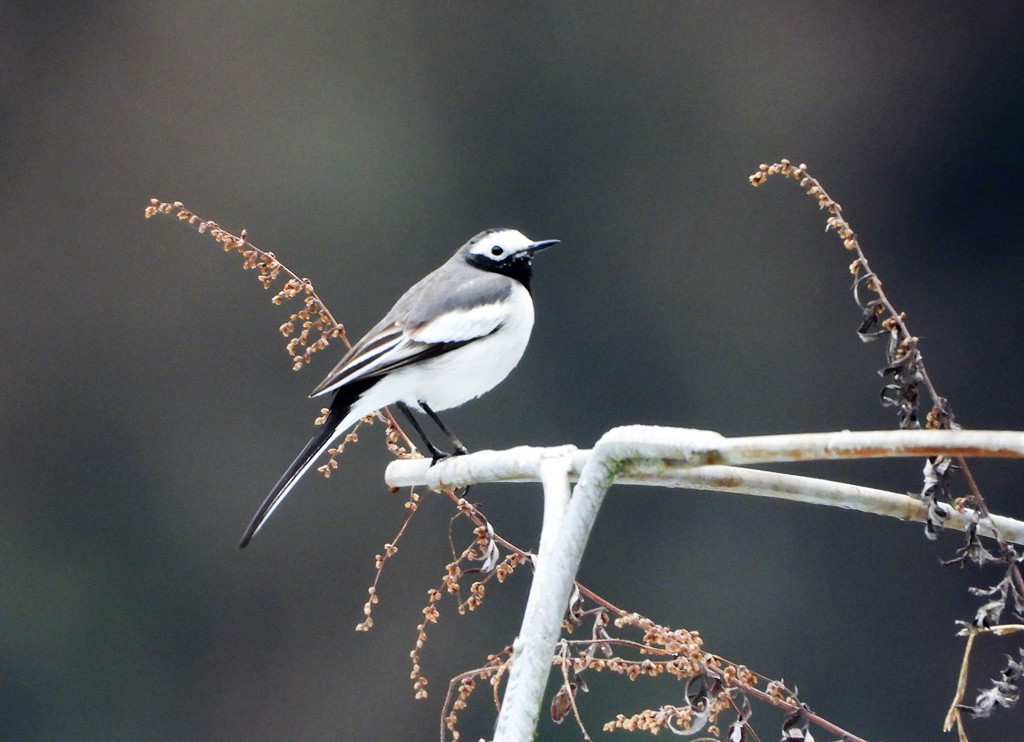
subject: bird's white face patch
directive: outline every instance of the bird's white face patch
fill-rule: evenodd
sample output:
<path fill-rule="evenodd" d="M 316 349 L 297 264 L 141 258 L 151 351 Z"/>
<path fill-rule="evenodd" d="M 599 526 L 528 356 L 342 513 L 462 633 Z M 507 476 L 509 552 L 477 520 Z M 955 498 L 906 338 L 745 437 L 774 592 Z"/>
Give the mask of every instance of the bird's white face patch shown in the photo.
<path fill-rule="evenodd" d="M 532 245 L 534 242 L 517 230 L 511 228 L 485 234 L 485 235 L 469 249 L 470 254 L 477 255 L 496 262 L 500 262 L 524 250 Z"/>

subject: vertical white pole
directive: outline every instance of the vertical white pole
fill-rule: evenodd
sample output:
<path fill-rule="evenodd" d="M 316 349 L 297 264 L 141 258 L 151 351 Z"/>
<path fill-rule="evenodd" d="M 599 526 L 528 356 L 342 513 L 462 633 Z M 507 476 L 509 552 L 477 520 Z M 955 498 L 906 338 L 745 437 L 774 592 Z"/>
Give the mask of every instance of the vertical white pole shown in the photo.
<path fill-rule="evenodd" d="M 523 742 L 534 738 L 554 650 L 580 561 L 602 500 L 614 477 L 612 469 L 606 465 L 599 453 L 599 444 L 585 467 L 569 501 L 568 475 L 571 457 L 542 461 L 541 471 L 545 494 L 545 514 L 540 547 L 535 563 L 535 573 L 520 632 L 513 644 L 513 658 L 503 702 L 496 725 L 494 742 Z"/>

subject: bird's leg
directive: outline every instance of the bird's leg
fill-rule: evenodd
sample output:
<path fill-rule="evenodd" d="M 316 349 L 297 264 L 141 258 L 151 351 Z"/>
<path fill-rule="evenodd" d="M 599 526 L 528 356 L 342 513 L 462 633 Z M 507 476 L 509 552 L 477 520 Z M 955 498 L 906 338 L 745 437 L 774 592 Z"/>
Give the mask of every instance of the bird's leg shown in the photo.
<path fill-rule="evenodd" d="M 421 438 L 432 458 L 431 466 L 444 458 L 447 458 L 451 455 L 439 449 L 429 440 L 416 418 L 406 404 L 402 402 L 397 402 L 396 405 L 403 414 L 408 420 Z"/>
<path fill-rule="evenodd" d="M 436 424 L 449 439 L 453 446 L 456 455 L 464 455 L 469 453 L 468 449 L 460 442 L 435 412 L 426 404 L 422 402 L 419 404 L 424 411 Z"/>

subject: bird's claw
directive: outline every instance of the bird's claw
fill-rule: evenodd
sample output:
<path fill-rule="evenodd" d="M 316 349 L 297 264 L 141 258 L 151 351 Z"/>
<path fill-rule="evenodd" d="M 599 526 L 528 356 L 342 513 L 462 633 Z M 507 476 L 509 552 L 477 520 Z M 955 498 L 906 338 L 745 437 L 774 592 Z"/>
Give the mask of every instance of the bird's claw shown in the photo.
<path fill-rule="evenodd" d="M 469 453 L 468 449 L 460 445 L 452 452 L 446 452 L 432 446 L 430 450 L 431 458 L 430 467 L 434 466 L 439 462 L 455 456 L 465 455 Z"/>

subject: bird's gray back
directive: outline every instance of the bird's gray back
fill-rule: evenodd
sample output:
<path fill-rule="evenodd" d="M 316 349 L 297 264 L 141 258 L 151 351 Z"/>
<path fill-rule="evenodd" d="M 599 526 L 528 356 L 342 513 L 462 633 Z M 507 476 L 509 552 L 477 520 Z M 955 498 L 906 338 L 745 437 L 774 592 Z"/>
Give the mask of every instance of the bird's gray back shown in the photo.
<path fill-rule="evenodd" d="M 388 325 L 396 322 L 403 326 L 420 325 L 446 312 L 457 311 L 466 311 L 478 305 L 501 302 L 509 297 L 513 287 L 513 281 L 503 275 L 477 269 L 467 264 L 461 250 L 453 258 L 410 288 L 398 301 L 382 321 L 381 325 Z"/>

